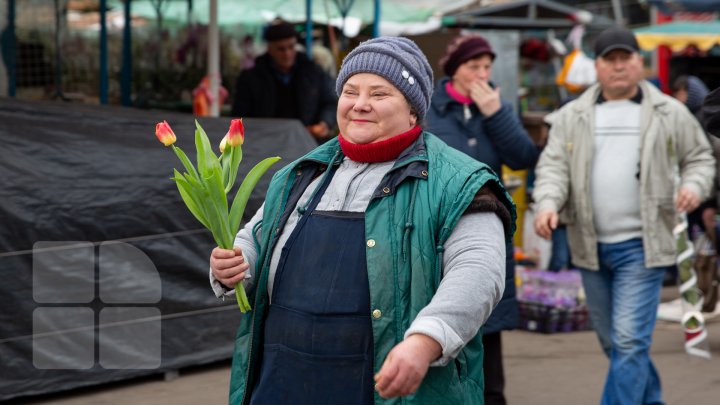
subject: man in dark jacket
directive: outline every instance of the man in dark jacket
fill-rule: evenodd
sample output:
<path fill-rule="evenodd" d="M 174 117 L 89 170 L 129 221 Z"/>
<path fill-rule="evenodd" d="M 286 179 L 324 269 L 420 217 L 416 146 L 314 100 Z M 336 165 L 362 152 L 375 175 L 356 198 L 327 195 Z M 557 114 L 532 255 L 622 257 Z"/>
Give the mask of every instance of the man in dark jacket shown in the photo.
<path fill-rule="evenodd" d="M 294 118 L 300 120 L 320 144 L 330 137 L 336 122 L 335 114 L 337 101 L 330 77 L 318 66 L 304 55 L 296 50 L 297 36 L 293 25 L 286 22 L 278 22 L 268 26 L 263 37 L 267 42 L 267 52 L 256 59 L 254 67 L 244 71 L 239 75 L 236 84 L 233 102 L 232 115 L 242 117 L 277 118 Z"/>

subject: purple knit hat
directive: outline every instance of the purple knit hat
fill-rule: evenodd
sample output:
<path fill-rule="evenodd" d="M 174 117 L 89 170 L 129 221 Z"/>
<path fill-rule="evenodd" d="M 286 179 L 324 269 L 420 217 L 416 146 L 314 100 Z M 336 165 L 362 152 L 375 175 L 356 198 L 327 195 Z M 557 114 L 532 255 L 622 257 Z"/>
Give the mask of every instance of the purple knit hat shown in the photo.
<path fill-rule="evenodd" d="M 336 81 L 336 91 L 339 96 L 346 81 L 352 76 L 359 73 L 370 73 L 378 75 L 384 78 L 399 90 L 405 97 L 418 115 L 418 118 L 422 120 L 428 111 L 433 90 L 433 72 L 424 54 L 414 42 L 406 38 L 400 37 L 377 37 L 363 42 L 348 54 L 344 59 Z"/>
<path fill-rule="evenodd" d="M 493 61 L 496 56 L 487 40 L 481 36 L 476 34 L 470 34 L 468 35 L 461 35 L 454 38 L 448 45 L 445 53 L 439 62 L 444 72 L 448 77 L 452 77 L 460 66 L 467 61 L 485 54 L 489 54 Z"/>

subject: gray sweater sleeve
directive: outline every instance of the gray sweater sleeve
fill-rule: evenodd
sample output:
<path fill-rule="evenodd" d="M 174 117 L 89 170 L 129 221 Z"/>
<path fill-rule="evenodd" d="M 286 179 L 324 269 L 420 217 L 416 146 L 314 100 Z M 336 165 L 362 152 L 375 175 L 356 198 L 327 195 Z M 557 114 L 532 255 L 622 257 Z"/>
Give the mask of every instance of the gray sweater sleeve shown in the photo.
<path fill-rule="evenodd" d="M 422 334 L 431 337 L 442 346 L 442 357 L 430 366 L 444 366 L 459 353 L 462 348 L 477 334 L 502 296 L 505 286 L 505 236 L 501 220 L 493 213 L 471 213 L 463 216 L 444 246 L 443 267 L 443 278 L 431 302 L 422 309 L 405 334 L 405 338 L 413 334 Z"/>
<path fill-rule="evenodd" d="M 252 276 L 255 264 L 258 257 L 258 253 L 255 246 L 252 234 L 253 227 L 262 219 L 264 206 L 264 203 L 250 220 L 237 234 L 234 243 L 234 247 L 240 247 L 245 261 L 251 266 L 246 274 L 245 285 L 246 290 L 250 290 L 253 286 L 253 281 Z M 209 274 L 211 286 L 217 298 L 224 297 L 232 297 L 234 300 L 234 289 L 229 289 L 217 280 L 213 275 L 211 268 Z"/>

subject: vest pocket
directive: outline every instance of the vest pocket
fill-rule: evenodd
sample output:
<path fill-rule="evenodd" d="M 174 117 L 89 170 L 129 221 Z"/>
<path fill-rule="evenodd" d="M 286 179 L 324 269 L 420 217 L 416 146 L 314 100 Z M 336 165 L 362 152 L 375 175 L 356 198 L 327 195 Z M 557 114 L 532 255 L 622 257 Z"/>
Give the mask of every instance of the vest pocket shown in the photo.
<path fill-rule="evenodd" d="M 264 351 L 262 378 L 253 391 L 251 404 L 281 404 L 285 403 L 304 404 L 326 404 L 330 403 L 359 404 L 368 403 L 368 398 L 362 398 L 368 393 L 372 394 L 372 381 L 367 381 L 365 370 L 366 361 L 372 362 L 372 359 L 366 359 L 364 355 L 314 355 L 296 351 L 281 344 L 265 344 Z"/>

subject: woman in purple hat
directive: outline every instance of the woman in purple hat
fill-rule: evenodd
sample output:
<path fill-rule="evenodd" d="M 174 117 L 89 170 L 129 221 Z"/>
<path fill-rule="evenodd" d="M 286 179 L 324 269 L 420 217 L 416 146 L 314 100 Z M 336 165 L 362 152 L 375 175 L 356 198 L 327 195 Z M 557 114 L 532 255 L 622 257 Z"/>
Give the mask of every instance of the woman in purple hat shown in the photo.
<path fill-rule="evenodd" d="M 532 168 L 539 157 L 539 150 L 521 124 L 517 114 L 510 104 L 501 100 L 499 90 L 490 80 L 493 62 L 496 56 L 486 39 L 478 35 L 460 35 L 450 42 L 440 64 L 446 76 L 437 83 L 427 115 L 427 128 L 450 146 L 489 166 L 501 176 L 501 165 L 506 165 L 515 170 Z M 505 404 L 503 367 L 501 353 L 501 330 L 515 329 L 518 321 L 518 311 L 515 297 L 513 248 L 512 244 L 508 242 L 506 257 L 506 287 L 501 301 L 483 327 L 483 344 L 485 348 L 485 405 Z"/>

